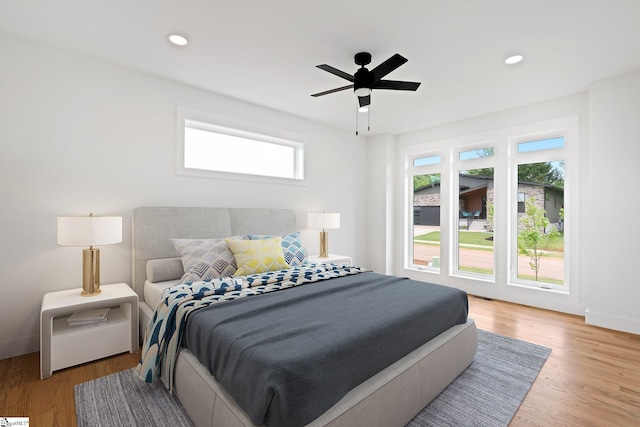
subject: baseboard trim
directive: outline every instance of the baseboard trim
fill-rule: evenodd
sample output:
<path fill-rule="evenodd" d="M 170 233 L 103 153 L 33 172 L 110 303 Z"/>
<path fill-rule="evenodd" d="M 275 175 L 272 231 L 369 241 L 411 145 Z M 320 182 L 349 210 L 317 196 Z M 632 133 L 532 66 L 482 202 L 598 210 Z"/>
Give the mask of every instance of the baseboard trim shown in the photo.
<path fill-rule="evenodd" d="M 597 312 L 587 309 L 585 311 L 585 323 L 591 325 L 640 335 L 640 319 L 637 319 L 620 316 L 611 315 L 606 313 Z"/>
<path fill-rule="evenodd" d="M 0 343 L 0 360 L 23 355 L 35 352 L 39 352 L 40 348 L 40 344 L 39 335 L 31 337 L 7 341 Z"/>

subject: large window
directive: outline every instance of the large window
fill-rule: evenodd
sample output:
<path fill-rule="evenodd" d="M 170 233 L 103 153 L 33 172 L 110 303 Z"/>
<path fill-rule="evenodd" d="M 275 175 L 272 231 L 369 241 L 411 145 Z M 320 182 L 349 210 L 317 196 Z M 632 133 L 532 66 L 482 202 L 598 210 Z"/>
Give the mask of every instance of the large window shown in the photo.
<path fill-rule="evenodd" d="M 564 237 L 565 223 L 565 163 L 563 149 L 565 145 L 565 136 L 555 136 L 550 138 L 533 138 L 520 142 L 516 142 L 517 152 L 514 158 L 517 163 L 517 169 L 512 186 L 517 190 L 517 202 L 513 208 L 516 218 L 513 222 L 512 234 L 517 241 L 512 246 L 514 260 L 516 258 L 513 281 L 520 284 L 544 288 L 561 290 L 565 290 L 565 241 Z"/>
<path fill-rule="evenodd" d="M 494 272 L 494 242 L 493 211 L 496 195 L 494 182 L 495 148 L 491 146 L 482 145 L 477 148 L 464 148 L 459 151 L 454 162 L 456 174 L 453 178 L 455 192 L 457 200 L 456 221 L 453 234 L 454 240 L 454 272 L 458 275 L 467 275 L 472 277 L 493 278 Z"/>
<path fill-rule="evenodd" d="M 440 227 L 441 215 L 441 176 L 439 172 L 441 160 L 439 154 L 415 157 L 412 162 L 411 182 L 412 180 L 412 206 L 413 210 L 411 231 L 413 244 L 411 248 L 412 256 L 411 265 L 417 268 L 439 271 L 440 265 L 440 247 L 441 231 Z"/>
<path fill-rule="evenodd" d="M 301 137 L 279 130 L 262 128 L 235 120 L 211 115 L 182 108 L 178 108 L 178 173 L 188 175 L 250 179 L 254 177 L 294 182 L 304 181 L 304 144 Z"/>
<path fill-rule="evenodd" d="M 448 284 L 469 279 L 481 286 L 497 285 L 546 289 L 567 293 L 570 289 L 570 272 L 576 270 L 578 253 L 572 257 L 570 247 L 578 247 L 579 236 L 570 232 L 580 218 L 573 216 L 571 206 L 578 206 L 578 135 L 577 116 L 559 119 L 446 140 L 406 146 L 403 150 L 407 187 L 406 193 L 411 202 L 411 212 L 406 212 L 409 224 L 406 254 L 411 254 L 404 264 L 410 270 L 440 273 L 441 281 Z M 425 156 L 427 149 L 439 154 Z"/>

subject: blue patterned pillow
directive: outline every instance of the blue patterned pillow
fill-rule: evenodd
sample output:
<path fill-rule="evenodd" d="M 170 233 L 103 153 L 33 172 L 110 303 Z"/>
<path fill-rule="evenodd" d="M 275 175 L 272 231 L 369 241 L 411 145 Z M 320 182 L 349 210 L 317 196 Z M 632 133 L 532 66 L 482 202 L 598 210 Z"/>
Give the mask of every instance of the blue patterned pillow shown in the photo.
<path fill-rule="evenodd" d="M 281 236 L 282 238 L 282 243 L 281 243 L 286 263 L 292 266 L 302 265 L 306 263 L 308 252 L 304 247 L 300 239 L 300 232 L 296 232 Z M 249 234 L 248 236 L 250 240 L 255 240 L 266 239 L 279 236 L 273 235 L 259 235 Z"/>

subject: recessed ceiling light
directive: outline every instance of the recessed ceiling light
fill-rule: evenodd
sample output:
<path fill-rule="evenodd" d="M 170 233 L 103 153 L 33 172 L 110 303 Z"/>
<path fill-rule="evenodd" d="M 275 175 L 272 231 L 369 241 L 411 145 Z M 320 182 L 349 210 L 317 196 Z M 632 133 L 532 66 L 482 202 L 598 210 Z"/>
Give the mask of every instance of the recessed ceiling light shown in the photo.
<path fill-rule="evenodd" d="M 174 44 L 180 46 L 184 46 L 188 44 L 188 40 L 183 36 L 178 34 L 169 34 L 168 37 L 169 41 Z"/>
<path fill-rule="evenodd" d="M 509 65 L 517 64 L 517 63 L 521 62 L 524 58 L 524 56 L 519 54 L 518 55 L 514 55 L 509 57 L 505 59 L 505 63 Z"/>

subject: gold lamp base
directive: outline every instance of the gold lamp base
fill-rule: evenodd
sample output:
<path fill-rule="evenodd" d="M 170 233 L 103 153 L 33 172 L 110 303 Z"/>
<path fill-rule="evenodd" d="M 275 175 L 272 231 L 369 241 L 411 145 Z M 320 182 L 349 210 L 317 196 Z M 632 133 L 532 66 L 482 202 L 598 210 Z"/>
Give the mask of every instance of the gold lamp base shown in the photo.
<path fill-rule="evenodd" d="M 81 293 L 82 296 L 95 296 L 101 294 L 100 283 L 100 250 L 92 247 L 88 249 L 83 249 L 83 289 Z"/>
<path fill-rule="evenodd" d="M 319 257 L 322 258 L 328 258 L 329 255 L 328 250 L 328 233 L 324 230 L 320 232 L 320 244 Z"/>

